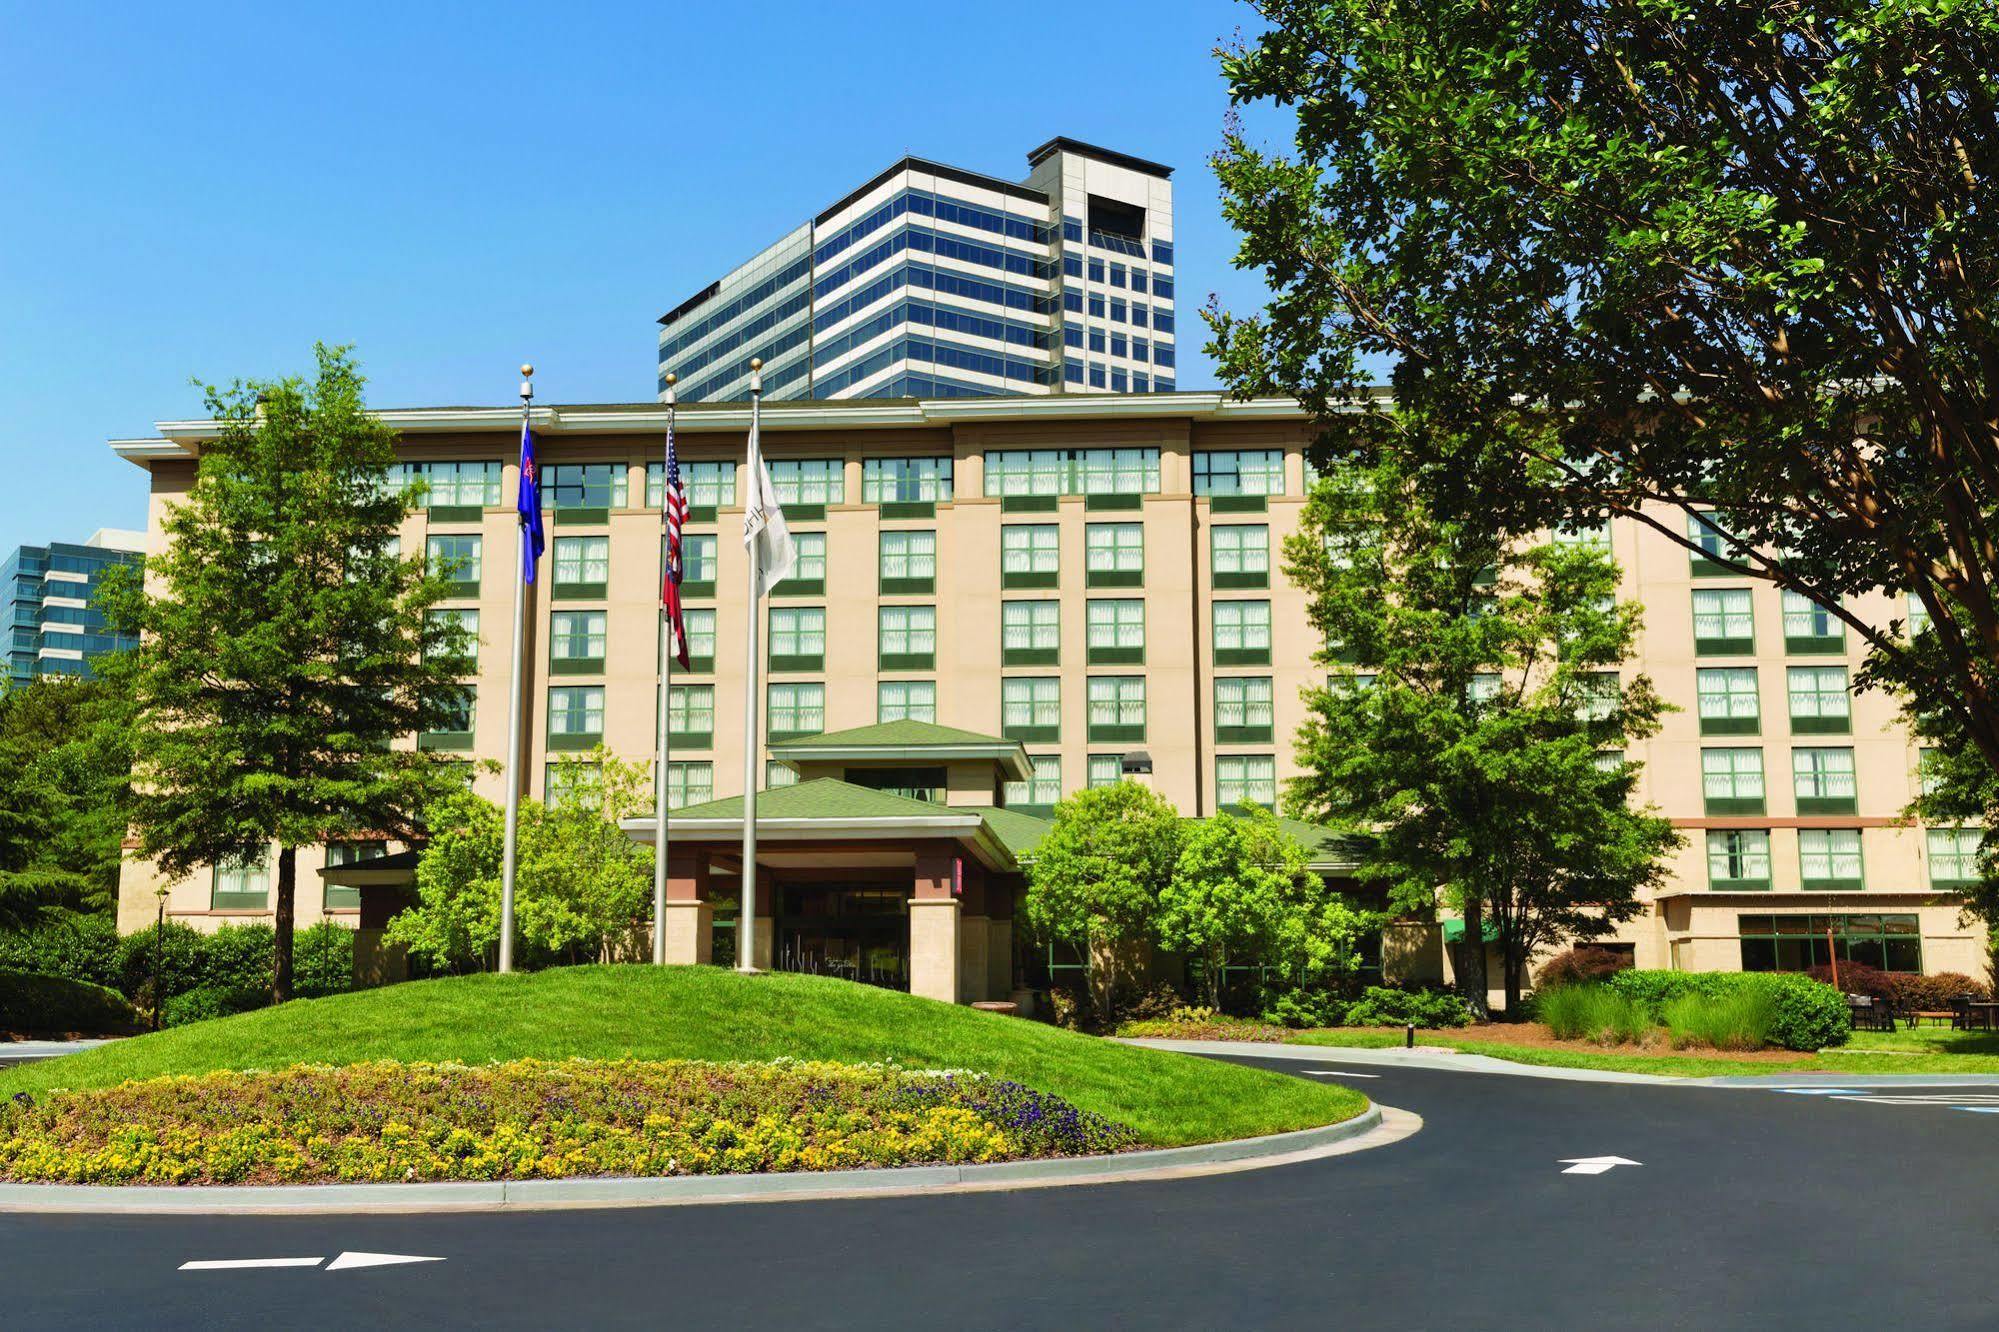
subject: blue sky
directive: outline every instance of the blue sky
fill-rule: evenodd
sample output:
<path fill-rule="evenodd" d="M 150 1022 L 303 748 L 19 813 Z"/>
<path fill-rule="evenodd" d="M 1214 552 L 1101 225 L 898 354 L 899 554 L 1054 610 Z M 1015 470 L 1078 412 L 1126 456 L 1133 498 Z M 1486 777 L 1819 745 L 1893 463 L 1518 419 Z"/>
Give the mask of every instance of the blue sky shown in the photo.
<path fill-rule="evenodd" d="M 906 152 L 1017 179 L 1028 149 L 1060 133 L 1174 165 L 1182 322 L 1181 388 L 1213 384 L 1194 310 L 1211 290 L 1236 307 L 1255 303 L 1255 281 L 1234 272 L 1207 162 L 1227 104 L 1212 47 L 1255 15 L 1225 0 L 1174 0 L 1166 4 L 828 4 L 374 5 L 0 5 L 0 174 L 11 200 L 0 216 L 0 549 L 144 522 L 144 475 L 104 447 L 200 407 L 190 382 L 302 372 L 315 339 L 357 344 L 376 406 L 509 402 L 521 360 L 534 360 L 542 401 L 642 400 L 652 396 L 656 316 Z"/>

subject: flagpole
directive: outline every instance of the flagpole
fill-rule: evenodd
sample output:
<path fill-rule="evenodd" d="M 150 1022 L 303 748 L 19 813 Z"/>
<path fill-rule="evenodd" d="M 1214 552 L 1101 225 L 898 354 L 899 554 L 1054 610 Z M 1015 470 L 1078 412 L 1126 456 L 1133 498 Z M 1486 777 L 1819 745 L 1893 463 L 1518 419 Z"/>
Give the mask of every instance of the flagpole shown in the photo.
<path fill-rule="evenodd" d="M 669 714 L 672 654 L 668 611 L 662 594 L 659 618 L 659 658 L 661 663 L 658 705 L 655 812 L 655 839 L 653 964 L 666 964 L 665 916 L 666 912 L 668 865 L 668 782 L 670 747 Z M 675 374 L 666 375 L 667 449 L 671 455 L 676 405 Z M 672 498 L 669 489 L 670 475 L 663 471 L 661 509 L 663 532 L 669 522 L 668 513 Z M 662 544 L 662 588 L 668 573 L 664 563 L 671 557 Z"/>
<path fill-rule="evenodd" d="M 759 702 L 757 684 L 759 669 L 759 543 L 751 533 L 746 544 L 748 574 L 745 678 L 743 826 L 739 932 L 737 970 L 746 973 L 756 972 L 754 952 L 756 891 L 756 800 L 758 781 Z M 762 388 L 760 359 L 751 359 L 750 397 L 751 411 L 745 479 L 749 497 L 749 508 L 761 508 L 759 419 Z"/>
<path fill-rule="evenodd" d="M 528 527 L 525 521 L 517 522 L 517 543 L 521 568 L 515 572 L 508 723 L 508 757 L 506 777 L 500 933 L 498 953 L 498 969 L 502 974 L 513 971 L 514 909 L 518 840 L 523 679 L 523 649 L 526 579 L 521 575 L 530 556 Z M 521 393 L 523 434 L 530 428 L 533 365 L 522 365 Z"/>

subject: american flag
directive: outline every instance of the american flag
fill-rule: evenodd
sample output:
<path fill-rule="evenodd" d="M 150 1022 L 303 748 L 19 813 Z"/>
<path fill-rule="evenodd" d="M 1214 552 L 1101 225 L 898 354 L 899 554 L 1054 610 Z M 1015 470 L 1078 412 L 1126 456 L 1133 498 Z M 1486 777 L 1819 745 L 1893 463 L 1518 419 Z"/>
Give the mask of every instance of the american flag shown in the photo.
<path fill-rule="evenodd" d="M 684 670 L 691 667 L 689 651 L 680 597 L 680 587 L 683 577 L 683 532 L 688 512 L 687 497 L 679 466 L 675 444 L 672 416 L 670 411 L 667 430 L 663 507 L 666 549 L 662 588 L 662 605 L 670 627 L 670 644 L 673 657 Z"/>

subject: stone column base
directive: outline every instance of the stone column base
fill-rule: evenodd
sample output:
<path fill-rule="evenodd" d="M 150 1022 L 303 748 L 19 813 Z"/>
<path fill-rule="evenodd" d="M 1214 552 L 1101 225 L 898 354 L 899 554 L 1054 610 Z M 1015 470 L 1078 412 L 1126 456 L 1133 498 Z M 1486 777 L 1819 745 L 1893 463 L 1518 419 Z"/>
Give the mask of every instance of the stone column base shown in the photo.
<path fill-rule="evenodd" d="M 988 920 L 987 973 L 987 997 L 995 999 L 1010 998 L 1013 976 L 1013 920 L 996 918 Z"/>
<path fill-rule="evenodd" d="M 959 902 L 949 898 L 914 898 L 909 901 L 910 960 L 910 988 L 912 994 L 949 1003 L 957 1003 L 959 996 Z"/>
<path fill-rule="evenodd" d="M 674 965 L 709 964 L 712 959 L 712 928 L 713 910 L 710 903 L 704 901 L 668 900 L 664 919 L 664 962 Z"/>

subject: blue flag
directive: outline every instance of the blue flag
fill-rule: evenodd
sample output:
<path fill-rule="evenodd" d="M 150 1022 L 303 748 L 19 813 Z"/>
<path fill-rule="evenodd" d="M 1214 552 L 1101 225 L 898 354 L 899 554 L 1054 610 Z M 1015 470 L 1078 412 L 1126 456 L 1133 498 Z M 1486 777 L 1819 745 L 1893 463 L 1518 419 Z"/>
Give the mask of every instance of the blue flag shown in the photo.
<path fill-rule="evenodd" d="M 528 425 L 524 420 L 519 470 L 520 477 L 517 507 L 520 523 L 525 535 L 522 550 L 522 579 L 527 584 L 534 584 L 537 563 L 545 548 L 539 469 L 535 454 L 533 436 Z"/>

